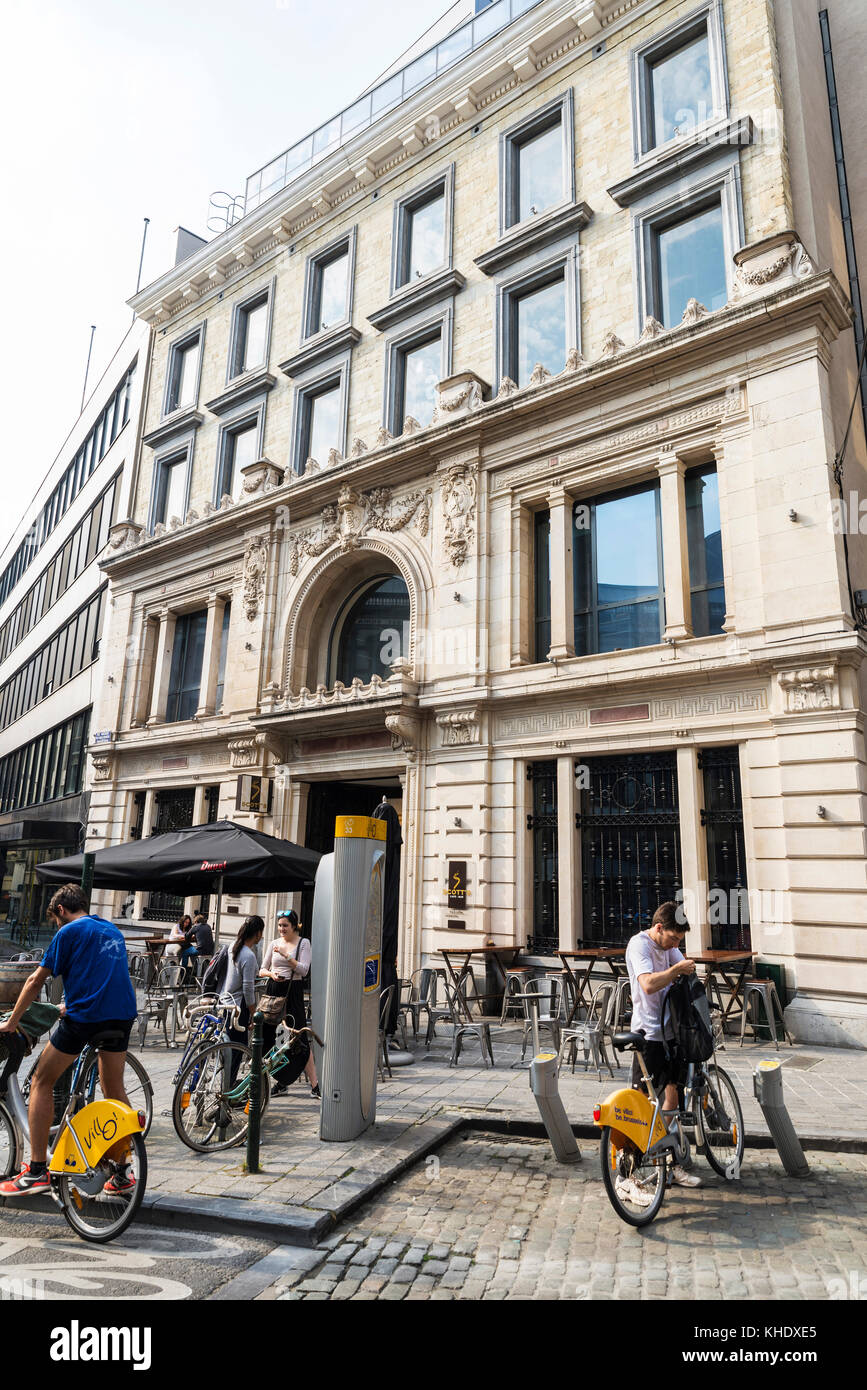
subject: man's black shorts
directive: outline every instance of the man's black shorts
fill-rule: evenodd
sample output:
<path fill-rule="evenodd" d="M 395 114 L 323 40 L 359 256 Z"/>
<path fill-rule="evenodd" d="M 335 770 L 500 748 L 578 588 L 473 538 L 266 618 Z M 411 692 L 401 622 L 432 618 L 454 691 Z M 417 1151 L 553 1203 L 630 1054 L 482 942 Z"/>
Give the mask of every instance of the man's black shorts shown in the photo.
<path fill-rule="evenodd" d="M 102 1044 L 102 1050 L 114 1053 L 122 1053 L 128 1050 L 129 1038 L 134 1019 L 126 1020 L 106 1020 L 95 1022 L 74 1021 L 64 1015 L 50 1035 L 50 1041 L 56 1050 L 67 1055 L 78 1055 L 92 1038 L 98 1034 L 110 1031 L 121 1035 L 118 1040 Z"/>
<path fill-rule="evenodd" d="M 645 1064 L 650 1073 L 654 1089 L 659 1093 L 669 1082 L 678 1083 L 682 1081 L 683 1068 L 674 1050 L 670 1048 L 667 1057 L 665 1045 L 660 1041 L 646 1041 L 643 1053 Z M 632 1087 L 645 1090 L 644 1078 L 637 1052 L 633 1055 Z"/>

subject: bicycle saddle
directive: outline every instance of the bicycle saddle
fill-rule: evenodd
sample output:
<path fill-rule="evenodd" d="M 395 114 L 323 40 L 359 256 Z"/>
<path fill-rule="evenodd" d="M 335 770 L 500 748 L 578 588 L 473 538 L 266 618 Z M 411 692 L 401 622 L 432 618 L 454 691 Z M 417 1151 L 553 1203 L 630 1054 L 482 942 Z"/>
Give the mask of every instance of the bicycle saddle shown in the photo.
<path fill-rule="evenodd" d="M 620 1050 L 632 1050 L 640 1052 L 643 1051 L 647 1041 L 643 1032 L 639 1031 L 637 1032 L 615 1032 L 612 1036 L 612 1042 L 615 1049 Z"/>
<path fill-rule="evenodd" d="M 97 1048 L 100 1046 L 120 1042 L 124 1040 L 124 1034 L 119 1030 L 106 1029 L 94 1034 L 89 1041 L 91 1046 Z"/>

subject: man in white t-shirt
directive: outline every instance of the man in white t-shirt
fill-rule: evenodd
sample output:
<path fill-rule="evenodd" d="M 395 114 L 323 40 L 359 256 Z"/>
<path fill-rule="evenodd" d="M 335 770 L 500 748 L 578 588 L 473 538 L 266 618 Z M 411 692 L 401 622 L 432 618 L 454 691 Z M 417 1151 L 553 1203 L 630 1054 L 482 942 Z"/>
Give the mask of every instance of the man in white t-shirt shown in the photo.
<path fill-rule="evenodd" d="M 642 1030 L 647 1040 L 643 1056 L 657 1094 L 664 1085 L 663 1110 L 675 1110 L 678 1106 L 678 1085 L 681 1070 L 677 1058 L 666 1050 L 662 1026 L 664 1000 L 670 987 L 680 975 L 695 973 L 695 962 L 685 958 L 679 948 L 689 927 L 681 906 L 673 902 L 665 902 L 656 909 L 649 930 L 640 932 L 629 940 L 626 954 L 633 1008 L 630 1027 L 632 1032 Z M 678 1166 L 674 1170 L 674 1182 L 684 1186 L 700 1186 L 701 1179 Z M 632 1086 L 646 1090 L 637 1053 L 633 1062 Z"/>

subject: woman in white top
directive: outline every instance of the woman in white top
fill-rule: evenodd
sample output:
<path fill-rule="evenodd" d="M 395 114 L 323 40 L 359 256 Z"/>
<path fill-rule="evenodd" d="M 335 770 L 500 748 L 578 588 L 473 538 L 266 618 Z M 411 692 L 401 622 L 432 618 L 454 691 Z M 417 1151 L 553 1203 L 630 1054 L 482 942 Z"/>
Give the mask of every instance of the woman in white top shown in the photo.
<path fill-rule="evenodd" d="M 166 959 L 173 957 L 184 965 L 193 949 L 189 941 L 189 934 L 192 930 L 192 920 L 189 915 L 183 914 L 172 927 L 168 940 L 169 944 L 165 950 Z"/>
<path fill-rule="evenodd" d="M 277 921 L 278 936 L 267 949 L 259 975 L 268 977 L 267 994 L 287 997 L 285 1017 L 290 1026 L 301 1029 L 306 1023 L 303 980 L 309 973 L 311 961 L 311 943 L 300 935 L 297 913 L 289 909 L 279 915 Z M 312 1049 L 304 1069 L 315 1097 L 320 1095 Z M 272 1048 L 276 1039 L 277 1025 L 263 1027 L 263 1046 L 266 1051 Z M 278 1094 L 284 1089 L 278 1081 L 272 1089 L 274 1094 Z"/>

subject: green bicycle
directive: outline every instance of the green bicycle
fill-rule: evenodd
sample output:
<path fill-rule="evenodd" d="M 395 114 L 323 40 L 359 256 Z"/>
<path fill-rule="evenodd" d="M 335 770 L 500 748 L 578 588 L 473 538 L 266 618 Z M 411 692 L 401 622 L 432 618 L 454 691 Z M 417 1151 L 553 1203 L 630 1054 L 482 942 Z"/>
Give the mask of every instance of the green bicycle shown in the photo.
<path fill-rule="evenodd" d="M 172 1117 L 176 1133 L 188 1147 L 197 1152 L 219 1151 L 239 1145 L 246 1136 L 249 1123 L 252 1049 L 244 1044 L 222 1040 L 196 1051 L 179 1073 L 173 1096 Z M 310 1026 L 300 1029 L 286 1028 L 287 1037 L 263 1058 L 260 1115 L 264 1113 L 270 1098 L 271 1079 L 312 1039 L 323 1045 Z"/>

